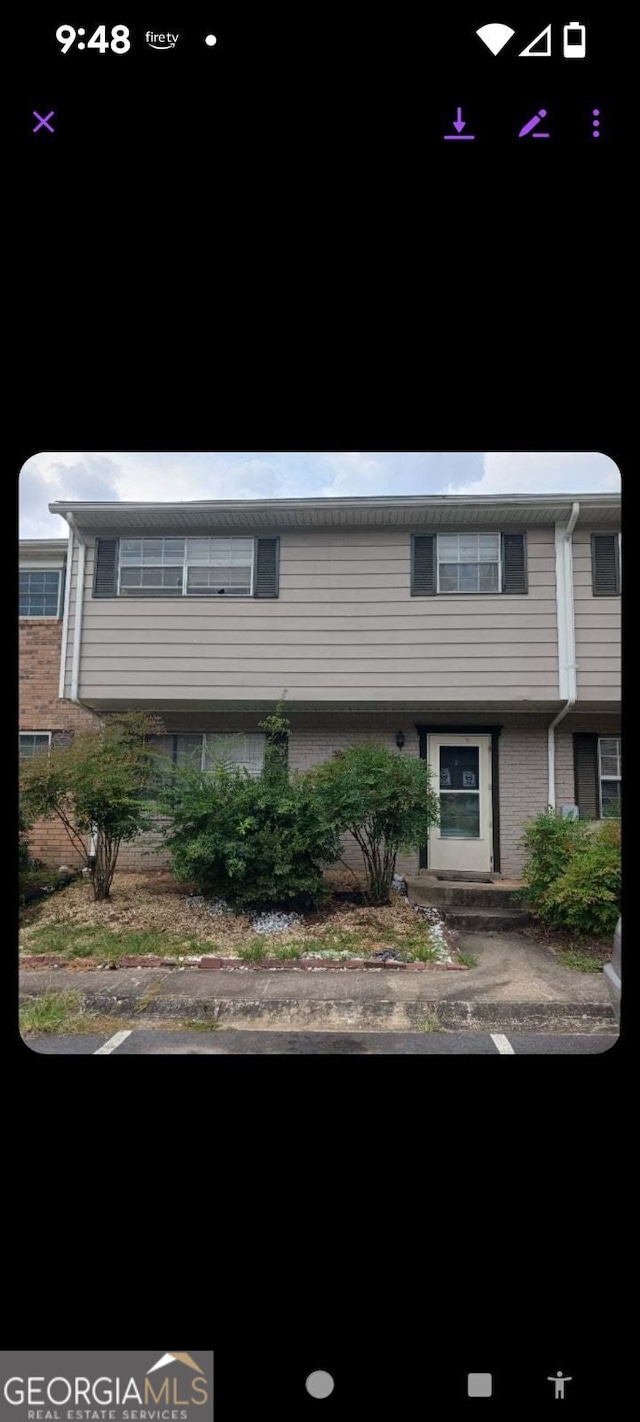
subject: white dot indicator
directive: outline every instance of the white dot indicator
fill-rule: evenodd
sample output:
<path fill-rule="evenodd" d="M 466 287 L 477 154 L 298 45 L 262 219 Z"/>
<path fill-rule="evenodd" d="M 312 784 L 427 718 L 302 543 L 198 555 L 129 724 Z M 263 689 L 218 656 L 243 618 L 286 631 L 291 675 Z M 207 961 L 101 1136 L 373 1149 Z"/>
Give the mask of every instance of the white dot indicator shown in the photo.
<path fill-rule="evenodd" d="M 81 41 L 78 45 L 78 49 L 81 50 L 82 50 L 85 48 L 85 44 L 82 42 Z"/>
<path fill-rule="evenodd" d="M 210 34 L 205 37 L 205 45 L 212 47 L 217 43 L 217 39 L 215 35 Z"/>
<path fill-rule="evenodd" d="M 78 31 L 79 36 L 80 35 L 84 35 L 85 31 L 84 28 L 80 28 Z"/>
<path fill-rule="evenodd" d="M 314 1371 L 307 1377 L 305 1386 L 310 1396 L 320 1399 L 328 1397 L 333 1392 L 335 1384 L 331 1375 L 325 1371 Z"/>

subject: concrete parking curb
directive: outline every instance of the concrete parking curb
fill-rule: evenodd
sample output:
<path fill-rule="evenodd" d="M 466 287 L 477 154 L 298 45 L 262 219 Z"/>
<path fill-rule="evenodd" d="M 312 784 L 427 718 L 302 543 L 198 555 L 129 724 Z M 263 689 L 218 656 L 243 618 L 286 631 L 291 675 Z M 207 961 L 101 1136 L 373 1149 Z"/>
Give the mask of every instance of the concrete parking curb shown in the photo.
<path fill-rule="evenodd" d="M 226 979 L 193 973 L 187 983 L 183 975 L 170 971 L 154 975 L 122 974 L 115 983 L 111 973 L 77 975 L 69 972 L 63 981 L 57 974 L 25 975 L 22 984 L 23 1002 L 60 987 L 78 990 L 87 1009 L 98 1014 L 159 1024 L 162 1019 L 205 1022 L 230 1028 L 257 1027 L 268 1030 L 349 1030 L 362 1031 L 475 1029 L 485 1031 L 599 1031 L 616 1023 L 609 1002 L 567 1001 L 496 1001 L 436 996 L 425 979 L 406 978 L 402 975 L 362 975 L 357 996 L 350 996 L 351 977 L 330 970 L 322 975 L 298 975 L 299 990 L 293 995 L 291 979 L 283 980 L 284 991 L 279 991 L 280 974 L 229 975 Z"/>

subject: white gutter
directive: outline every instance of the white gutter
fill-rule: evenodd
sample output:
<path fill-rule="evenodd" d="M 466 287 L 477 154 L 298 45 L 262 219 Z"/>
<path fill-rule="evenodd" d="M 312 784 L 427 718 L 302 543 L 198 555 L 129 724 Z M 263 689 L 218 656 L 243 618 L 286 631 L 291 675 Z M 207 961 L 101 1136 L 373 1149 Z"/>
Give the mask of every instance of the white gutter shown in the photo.
<path fill-rule="evenodd" d="M 577 696 L 572 540 L 572 536 L 580 511 L 580 504 L 574 501 L 569 520 L 565 528 L 556 523 L 555 532 L 557 617 L 560 695 L 566 697 L 566 703 L 548 727 L 548 806 L 554 810 L 556 806 L 555 783 L 555 729 L 575 704 Z"/>
<path fill-rule="evenodd" d="M 78 693 L 80 654 L 83 609 L 84 603 L 84 587 L 86 552 L 86 541 L 77 526 L 73 514 L 67 513 L 66 517 L 69 523 L 72 537 L 75 532 L 79 545 L 77 578 L 72 668 L 71 701 L 79 702 Z M 90 858 L 95 858 L 96 850 L 96 828 L 92 823 L 89 834 L 88 854 Z M 69 585 L 71 580 L 71 568 L 69 574 Z"/>
<path fill-rule="evenodd" d="M 69 529 L 66 560 L 65 590 L 63 614 L 60 670 L 59 683 L 59 698 L 64 698 L 65 690 L 67 643 L 70 599 L 74 534 L 73 529 L 69 521 Z"/>
<path fill-rule="evenodd" d="M 84 586 L 86 551 L 86 541 L 77 526 L 73 514 L 67 513 L 67 519 L 78 540 L 79 546 L 76 593 L 75 617 L 72 666 L 71 700 L 78 702 L 79 667 L 84 595 Z"/>

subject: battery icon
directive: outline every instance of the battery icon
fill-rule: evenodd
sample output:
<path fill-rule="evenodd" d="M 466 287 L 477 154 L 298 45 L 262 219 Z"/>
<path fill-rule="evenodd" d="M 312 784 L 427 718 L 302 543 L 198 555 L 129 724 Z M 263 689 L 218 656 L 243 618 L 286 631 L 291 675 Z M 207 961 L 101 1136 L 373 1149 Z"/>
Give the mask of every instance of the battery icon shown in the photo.
<path fill-rule="evenodd" d="M 563 35 L 563 54 L 565 58 L 584 58 L 586 54 L 586 27 L 576 22 L 572 22 L 564 26 Z"/>

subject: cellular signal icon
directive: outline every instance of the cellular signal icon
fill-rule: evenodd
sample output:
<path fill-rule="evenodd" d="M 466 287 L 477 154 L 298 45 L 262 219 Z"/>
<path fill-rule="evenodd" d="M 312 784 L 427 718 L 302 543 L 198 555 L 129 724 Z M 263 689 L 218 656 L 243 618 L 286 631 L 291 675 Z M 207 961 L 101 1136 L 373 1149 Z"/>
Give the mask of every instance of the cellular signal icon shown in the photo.
<path fill-rule="evenodd" d="M 495 56 L 501 51 L 516 31 L 505 25 L 495 23 L 482 26 L 476 33 L 483 42 L 491 51 Z"/>

